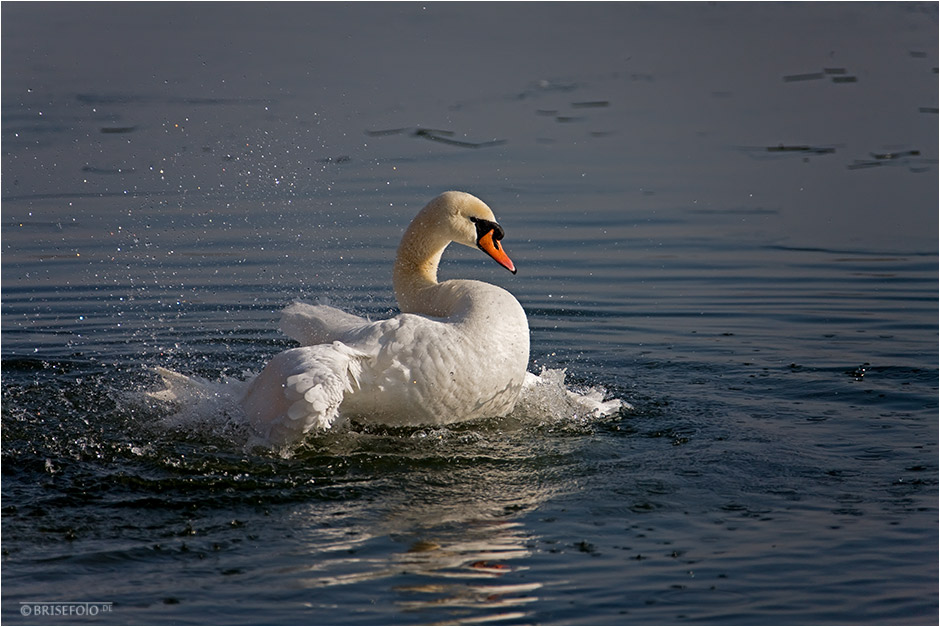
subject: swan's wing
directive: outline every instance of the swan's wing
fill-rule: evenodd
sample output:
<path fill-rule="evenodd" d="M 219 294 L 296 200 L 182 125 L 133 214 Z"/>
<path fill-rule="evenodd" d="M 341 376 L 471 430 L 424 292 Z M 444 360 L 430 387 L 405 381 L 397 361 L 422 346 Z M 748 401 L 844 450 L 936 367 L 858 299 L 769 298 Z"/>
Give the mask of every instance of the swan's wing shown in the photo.
<path fill-rule="evenodd" d="M 273 357 L 258 376 L 252 381 L 240 403 L 256 433 L 271 445 L 284 445 L 298 442 L 311 430 L 329 428 L 338 415 L 345 394 L 358 388 L 363 359 L 367 357 L 366 353 L 351 348 L 339 342 L 303 347 L 287 350 Z"/>
<path fill-rule="evenodd" d="M 343 341 L 349 333 L 363 326 L 370 324 L 368 320 L 326 305 L 312 305 L 299 302 L 295 302 L 282 311 L 282 316 L 280 322 L 280 329 L 288 336 L 305 346 L 330 343 L 337 340 Z"/>

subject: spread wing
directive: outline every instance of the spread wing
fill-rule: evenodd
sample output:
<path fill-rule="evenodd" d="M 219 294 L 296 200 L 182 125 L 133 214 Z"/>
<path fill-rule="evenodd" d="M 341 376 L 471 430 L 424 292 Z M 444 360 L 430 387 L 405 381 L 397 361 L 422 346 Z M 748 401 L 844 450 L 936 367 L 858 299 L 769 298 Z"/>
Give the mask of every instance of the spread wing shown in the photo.
<path fill-rule="evenodd" d="M 258 376 L 252 381 L 240 403 L 256 433 L 270 444 L 281 445 L 296 443 L 312 430 L 329 428 L 338 415 L 340 406 L 346 394 L 358 388 L 364 354 L 339 342 L 302 347 L 285 351 L 273 357 Z"/>
<path fill-rule="evenodd" d="M 327 344 L 337 340 L 343 341 L 348 334 L 371 323 L 367 319 L 348 313 L 327 305 L 312 305 L 299 302 L 295 302 L 283 310 L 279 328 L 287 335 L 304 346 L 311 346 L 319 344 Z"/>

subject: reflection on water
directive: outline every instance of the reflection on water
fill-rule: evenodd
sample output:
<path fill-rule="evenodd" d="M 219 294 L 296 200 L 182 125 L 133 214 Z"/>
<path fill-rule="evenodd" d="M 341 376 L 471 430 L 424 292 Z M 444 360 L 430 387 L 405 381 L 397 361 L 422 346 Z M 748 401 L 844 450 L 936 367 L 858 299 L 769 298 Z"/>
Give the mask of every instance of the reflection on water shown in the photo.
<path fill-rule="evenodd" d="M 568 490 L 568 481 L 546 474 L 543 445 L 527 446 L 534 429 L 503 422 L 487 426 L 413 431 L 404 444 L 398 438 L 406 433 L 396 429 L 394 437 L 369 432 L 327 437 L 325 443 L 335 459 L 371 458 L 370 470 L 378 476 L 360 486 L 369 497 L 347 502 L 331 514 L 324 511 L 323 503 L 311 503 L 293 511 L 287 524 L 296 529 L 295 553 L 288 568 L 280 573 L 291 585 L 309 589 L 312 600 L 319 604 L 334 587 L 352 587 L 361 591 L 383 589 L 397 607 L 420 623 L 423 609 L 447 616 L 446 622 L 467 624 L 525 618 L 536 608 L 543 582 L 532 579 L 526 563 L 536 539 L 520 520 L 550 497 Z"/>
<path fill-rule="evenodd" d="M 402 465 L 413 470 L 380 479 L 377 494 L 360 505 L 361 512 L 351 515 L 348 510 L 325 529 L 311 523 L 324 520 L 319 504 L 300 509 L 292 516 L 301 532 L 306 559 L 300 558 L 296 585 L 316 589 L 374 583 L 391 588 L 394 603 L 408 614 L 424 610 L 445 611 L 447 622 L 472 623 L 524 618 L 537 603 L 543 582 L 532 579 L 526 563 L 536 539 L 520 520 L 547 499 L 570 489 L 569 481 L 547 472 L 545 455 L 556 458 L 562 450 L 547 448 L 535 436 L 537 424 L 522 425 L 508 419 L 489 425 L 413 432 L 406 444 L 380 436 L 361 434 L 353 438 L 356 451 L 365 448 L 381 467 Z M 373 551 L 372 543 L 390 543 L 391 550 Z M 344 449 L 352 443 L 344 436 Z"/>
<path fill-rule="evenodd" d="M 345 557 L 331 559 L 328 567 L 331 572 L 346 571 L 339 574 L 311 576 L 320 569 L 313 563 L 308 571 L 300 573 L 294 583 L 314 589 L 354 584 L 392 578 L 391 587 L 397 597 L 395 604 L 409 613 L 425 609 L 453 608 L 448 614 L 453 622 L 466 623 L 484 622 L 527 616 L 524 606 L 537 602 L 538 598 L 534 593 L 544 584 L 530 581 L 521 583 L 510 576 L 527 568 L 514 562 L 529 556 L 532 539 L 519 522 L 492 520 L 471 519 L 463 521 L 453 521 L 445 527 L 409 528 L 402 534 L 390 534 L 402 543 L 407 538 L 411 543 L 406 550 L 375 558 Z M 315 547 L 316 554 L 326 550 L 355 552 L 357 545 L 369 538 L 346 529 L 340 533 L 357 535 L 355 543 L 347 540 L 326 548 L 318 541 Z M 518 608 L 524 611 L 506 612 Z"/>

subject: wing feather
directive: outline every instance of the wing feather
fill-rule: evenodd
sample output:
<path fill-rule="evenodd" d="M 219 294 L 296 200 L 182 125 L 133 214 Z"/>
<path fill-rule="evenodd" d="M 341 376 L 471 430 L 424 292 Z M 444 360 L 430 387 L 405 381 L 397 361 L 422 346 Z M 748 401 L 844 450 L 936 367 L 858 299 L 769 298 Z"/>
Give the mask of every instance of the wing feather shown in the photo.
<path fill-rule="evenodd" d="M 369 355 L 338 342 L 328 344 L 291 349 L 274 356 L 259 375 L 250 383 L 241 404 L 253 428 L 259 436 L 272 445 L 295 444 L 311 431 L 328 429 L 339 414 L 339 408 L 346 394 L 356 389 L 362 368 L 361 362 Z"/>
<path fill-rule="evenodd" d="M 337 340 L 344 341 L 349 333 L 370 324 L 368 320 L 327 305 L 312 305 L 298 301 L 293 303 L 282 311 L 279 328 L 287 335 L 304 346 L 311 346 L 321 344 L 328 344 Z"/>

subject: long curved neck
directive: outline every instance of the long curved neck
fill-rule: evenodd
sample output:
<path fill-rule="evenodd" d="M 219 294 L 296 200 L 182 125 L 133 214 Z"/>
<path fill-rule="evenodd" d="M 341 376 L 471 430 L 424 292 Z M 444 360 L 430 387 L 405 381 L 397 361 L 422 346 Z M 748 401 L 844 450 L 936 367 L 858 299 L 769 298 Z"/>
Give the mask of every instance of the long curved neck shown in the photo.
<path fill-rule="evenodd" d="M 437 309 L 431 289 L 438 285 L 437 276 L 438 265 L 444 250 L 451 240 L 435 235 L 434 223 L 423 211 L 410 225 L 406 231 L 399 246 L 393 273 L 393 287 L 401 312 L 418 313 L 441 316 L 448 314 Z"/>

